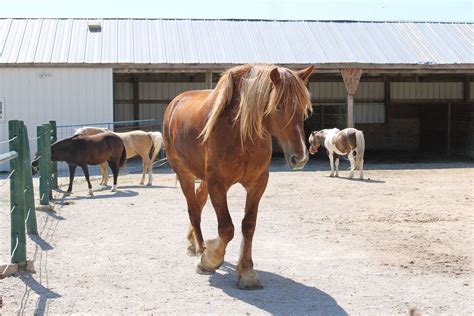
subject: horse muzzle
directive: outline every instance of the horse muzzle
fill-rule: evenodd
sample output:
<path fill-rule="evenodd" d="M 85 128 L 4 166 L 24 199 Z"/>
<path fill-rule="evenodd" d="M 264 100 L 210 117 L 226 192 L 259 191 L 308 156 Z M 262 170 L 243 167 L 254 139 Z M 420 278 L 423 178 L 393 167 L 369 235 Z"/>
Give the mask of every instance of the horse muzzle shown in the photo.
<path fill-rule="evenodd" d="M 318 152 L 319 146 L 317 146 L 311 145 L 309 148 L 309 152 L 312 156 L 313 155 Z"/>
<path fill-rule="evenodd" d="M 309 157 L 306 151 L 305 152 L 303 156 L 294 154 L 289 154 L 288 156 L 285 152 L 285 155 L 287 162 L 289 166 L 292 170 L 302 170 L 308 160 Z"/>

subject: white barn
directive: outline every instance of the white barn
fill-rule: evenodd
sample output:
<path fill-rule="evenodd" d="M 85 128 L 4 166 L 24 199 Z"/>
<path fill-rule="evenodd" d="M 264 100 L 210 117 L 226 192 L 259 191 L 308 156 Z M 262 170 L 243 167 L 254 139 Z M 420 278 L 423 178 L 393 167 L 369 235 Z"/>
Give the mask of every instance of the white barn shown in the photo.
<path fill-rule="evenodd" d="M 54 120 L 60 125 L 147 119 L 161 119 L 167 103 L 181 91 L 213 87 L 221 70 L 243 63 L 273 63 L 295 68 L 316 64 L 316 70 L 309 82 L 315 112 L 307 123 L 307 130 L 354 124 L 366 132 L 368 150 L 445 150 L 474 155 L 474 57 L 472 50 L 474 43 L 474 23 L 306 21 L 202 20 L 137 19 L 11 19 L 0 19 L 0 142 L 8 138 L 7 120 L 22 119 L 27 124 L 30 136 L 34 138 L 37 125 Z M 350 97 L 342 79 L 352 69 L 362 77 L 355 94 Z M 0 152 L 7 152 L 7 144 L 0 144 Z M 349 98 L 354 100 L 354 107 L 350 106 Z M 0 170 L 9 169 L 4 163 Z"/>

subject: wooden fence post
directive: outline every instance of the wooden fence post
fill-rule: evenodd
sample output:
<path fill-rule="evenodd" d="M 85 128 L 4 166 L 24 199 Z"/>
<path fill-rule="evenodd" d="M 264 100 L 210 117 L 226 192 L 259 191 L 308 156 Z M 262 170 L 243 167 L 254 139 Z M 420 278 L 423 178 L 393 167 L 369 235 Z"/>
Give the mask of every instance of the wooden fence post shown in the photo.
<path fill-rule="evenodd" d="M 37 229 L 36 212 L 35 210 L 34 193 L 32 177 L 32 170 L 30 154 L 29 141 L 27 127 L 23 123 L 21 124 L 22 130 L 23 141 L 22 148 L 22 152 L 24 167 L 24 189 L 25 213 L 27 233 L 36 235 L 38 234 Z"/>
<path fill-rule="evenodd" d="M 52 160 L 51 165 L 52 178 L 51 185 L 52 189 L 57 189 L 58 187 L 58 181 L 57 166 L 57 162 Z M 56 121 L 48 121 L 51 126 L 51 144 L 56 142 L 57 140 L 57 128 Z"/>
<path fill-rule="evenodd" d="M 15 172 L 12 175 L 10 182 L 10 198 L 11 236 L 11 263 L 26 263 L 26 246 L 24 208 L 25 205 L 23 189 L 24 191 L 24 160 L 22 147 L 24 140 L 22 134 L 21 123 L 17 120 L 8 121 L 9 129 L 9 139 L 13 139 L 9 144 L 9 150 L 14 151 L 18 153 L 18 157 L 14 159 L 10 160 L 10 169 Z"/>
<path fill-rule="evenodd" d="M 44 139 L 45 143 L 47 161 L 46 159 L 48 183 L 47 190 L 49 197 L 50 201 L 52 198 L 52 174 L 51 153 L 51 125 L 49 123 L 43 124 Z"/>
<path fill-rule="evenodd" d="M 38 152 L 40 157 L 39 161 L 40 177 L 40 184 L 39 189 L 40 205 L 49 205 L 49 194 L 48 189 L 49 175 L 47 175 L 48 170 L 47 165 L 47 159 L 44 128 L 43 126 L 37 126 L 37 135 L 38 139 L 37 142 Z"/>

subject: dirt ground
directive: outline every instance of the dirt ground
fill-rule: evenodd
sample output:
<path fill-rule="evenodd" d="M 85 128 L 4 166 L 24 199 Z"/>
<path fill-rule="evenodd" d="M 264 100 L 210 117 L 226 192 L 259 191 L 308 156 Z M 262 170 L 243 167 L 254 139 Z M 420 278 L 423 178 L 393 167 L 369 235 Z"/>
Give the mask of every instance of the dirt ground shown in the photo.
<path fill-rule="evenodd" d="M 280 160 L 272 164 L 269 184 L 261 203 L 254 243 L 254 257 L 255 267 L 264 286 L 263 290 L 243 291 L 236 288 L 235 266 L 238 259 L 241 236 L 239 227 L 242 218 L 245 193 L 241 186 L 235 185 L 229 193 L 229 204 L 237 234 L 228 247 L 224 265 L 214 275 L 199 275 L 194 272 L 195 258 L 186 256 L 186 234 L 188 222 L 184 198 L 169 169 L 155 169 L 154 187 L 138 186 L 140 175 L 132 174 L 119 177 L 119 192 L 115 193 L 100 188 L 96 176 L 94 181 L 95 197 L 89 199 L 85 182 L 79 178 L 75 183 L 74 195 L 63 199 L 59 193 L 54 212 L 37 212 L 40 236 L 27 238 L 28 257 L 35 260 L 36 274 L 23 273 L 0 281 L 0 294 L 3 298 L 2 315 L 25 314 L 155 314 L 159 313 L 186 314 L 273 314 L 296 315 L 395 314 L 406 315 L 411 307 L 417 307 L 424 315 L 445 314 L 467 315 L 473 313 L 473 230 L 474 164 L 461 162 L 422 164 L 367 164 L 366 181 L 348 180 L 346 170 L 341 171 L 341 178 L 329 178 L 328 162 L 313 161 L 300 172 L 291 172 Z M 9 235 L 8 185 L 0 187 L 0 263 L 8 263 L 10 242 Z M 217 231 L 215 214 L 208 201 L 203 214 L 203 232 L 205 238 L 215 238 Z M 342 162 L 341 169 L 347 168 L 347 162 Z M 59 181 L 66 184 L 66 177 Z"/>

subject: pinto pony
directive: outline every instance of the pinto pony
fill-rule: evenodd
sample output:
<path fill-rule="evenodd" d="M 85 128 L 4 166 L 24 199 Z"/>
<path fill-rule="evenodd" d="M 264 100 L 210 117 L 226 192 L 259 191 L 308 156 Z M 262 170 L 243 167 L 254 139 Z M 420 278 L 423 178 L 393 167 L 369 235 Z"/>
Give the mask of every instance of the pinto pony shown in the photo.
<path fill-rule="evenodd" d="M 68 164 L 70 173 L 69 185 L 67 191 L 68 195 L 72 192 L 72 188 L 76 167 L 81 166 L 88 184 L 89 194 L 93 196 L 92 187 L 89 178 L 88 165 L 96 165 L 104 163 L 108 163 L 113 173 L 114 179 L 114 183 L 112 191 L 116 191 L 119 168 L 122 167 L 126 160 L 126 152 L 125 147 L 121 138 L 114 134 L 109 132 L 105 132 L 93 136 L 77 135 L 58 141 L 51 145 L 51 161 L 64 161 Z M 32 165 L 35 174 L 38 169 L 40 156 L 36 152 Z"/>
<path fill-rule="evenodd" d="M 178 177 L 186 200 L 191 224 L 188 231 L 189 248 L 188 253 L 198 256 L 196 269 L 198 273 L 212 273 L 223 264 L 227 244 L 234 238 L 234 228 L 227 204 L 227 193 L 232 184 L 239 183 L 247 190 L 245 214 L 242 224 L 243 237 L 240 257 L 237 267 L 238 287 L 244 289 L 262 288 L 260 282 L 253 268 L 252 253 L 252 240 L 255 229 L 259 203 L 267 185 L 272 151 L 272 135 L 276 137 L 283 149 L 288 165 L 293 169 L 302 169 L 309 158 L 304 139 L 304 120 L 312 109 L 308 90 L 305 85 L 314 68 L 313 65 L 301 71 L 293 71 L 289 69 L 272 65 L 244 65 L 229 69 L 223 73 L 215 89 L 184 92 L 173 99 L 167 108 L 164 117 L 163 137 L 168 160 Z M 218 222 L 218 238 L 204 242 L 200 224 L 202 210 L 209 195 L 216 213 Z M 201 179 L 201 185 L 195 190 L 195 178 Z"/>
<path fill-rule="evenodd" d="M 335 176 L 338 177 L 339 167 L 339 156 L 347 155 L 350 162 L 350 169 L 349 178 L 353 178 L 354 170 L 359 169 L 360 171 L 360 179 L 363 179 L 363 167 L 364 161 L 365 141 L 363 132 L 354 128 L 347 128 L 341 131 L 336 128 L 331 129 L 324 129 L 320 131 L 313 131 L 308 139 L 310 144 L 309 151 L 311 154 L 315 154 L 321 146 L 325 147 L 328 153 L 331 169 L 330 177 L 334 177 L 334 158 L 335 160 Z"/>
<path fill-rule="evenodd" d="M 144 185 L 145 175 L 148 171 L 148 186 L 152 186 L 152 163 L 155 159 L 161 148 L 162 140 L 162 136 L 160 132 L 147 132 L 139 130 L 120 133 L 114 133 L 117 135 L 123 140 L 127 154 L 127 160 L 138 155 L 142 158 L 143 168 L 142 178 L 140 184 Z M 94 135 L 101 132 L 110 131 L 106 128 L 90 127 L 84 127 L 76 130 L 75 135 Z M 107 170 L 107 166 L 105 163 L 101 165 L 102 176 L 101 185 L 107 185 L 108 177 Z M 150 153 L 153 148 L 153 151 L 150 158 Z"/>

